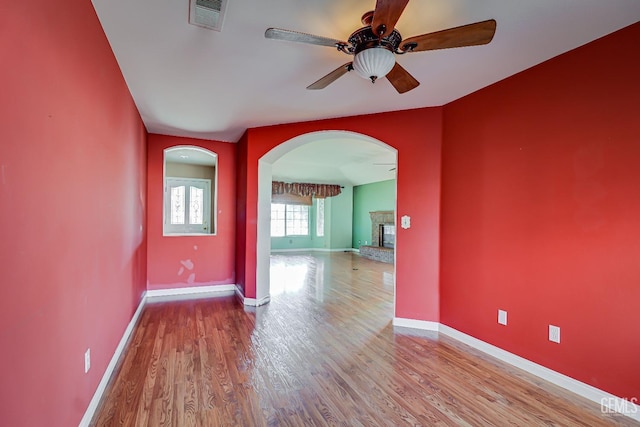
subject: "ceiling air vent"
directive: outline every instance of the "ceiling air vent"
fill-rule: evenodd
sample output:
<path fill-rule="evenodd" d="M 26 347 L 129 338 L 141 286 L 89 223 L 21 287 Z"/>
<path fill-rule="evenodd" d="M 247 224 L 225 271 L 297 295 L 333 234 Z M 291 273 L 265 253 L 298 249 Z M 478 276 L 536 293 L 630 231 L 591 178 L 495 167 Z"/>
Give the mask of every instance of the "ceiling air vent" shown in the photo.
<path fill-rule="evenodd" d="M 218 31 L 221 31 L 227 0 L 190 0 L 190 11 L 189 22 L 190 24 Z"/>

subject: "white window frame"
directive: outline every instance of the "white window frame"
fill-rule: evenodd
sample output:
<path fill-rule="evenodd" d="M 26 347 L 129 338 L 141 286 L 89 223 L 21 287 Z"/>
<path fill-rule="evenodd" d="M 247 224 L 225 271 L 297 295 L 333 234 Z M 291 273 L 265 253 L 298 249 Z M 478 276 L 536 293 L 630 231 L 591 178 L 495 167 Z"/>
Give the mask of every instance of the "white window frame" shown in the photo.
<path fill-rule="evenodd" d="M 204 234 L 211 234 L 211 179 L 165 177 L 164 190 L 163 233 L 166 235 L 181 235 Z M 185 186 L 185 224 L 171 224 L 171 188 Z M 203 190 L 203 224 L 189 224 L 189 213 L 190 203 L 189 199 L 191 187 L 199 188 Z"/>
<path fill-rule="evenodd" d="M 325 223 L 324 219 L 325 211 L 325 199 L 321 198 L 316 200 L 316 237 L 324 237 L 324 233 Z"/>
<path fill-rule="evenodd" d="M 272 207 L 271 212 L 273 212 L 273 205 L 280 205 L 284 206 L 284 218 L 278 220 L 284 222 L 284 234 L 273 234 L 273 224 L 274 218 L 271 218 L 271 237 L 294 237 L 309 236 L 311 227 L 311 219 L 310 221 L 311 211 L 308 205 L 296 205 L 280 203 L 271 203 Z M 292 232 L 290 230 L 294 225 L 290 223 L 296 220 L 291 217 L 295 214 L 291 211 L 299 209 L 306 209 L 306 226 L 307 232 L 305 234 Z"/>
<path fill-rule="evenodd" d="M 270 219 L 270 237 L 286 237 L 286 204 L 280 203 L 272 203 L 270 213 L 271 218 Z M 281 219 L 279 214 L 277 219 L 274 216 L 274 204 L 283 207 L 277 210 L 281 210 L 282 217 Z M 282 230 L 281 234 L 277 232 L 274 234 L 274 227 L 276 230 L 280 229 Z M 274 222 L 282 222 L 275 227 L 274 226 Z"/>

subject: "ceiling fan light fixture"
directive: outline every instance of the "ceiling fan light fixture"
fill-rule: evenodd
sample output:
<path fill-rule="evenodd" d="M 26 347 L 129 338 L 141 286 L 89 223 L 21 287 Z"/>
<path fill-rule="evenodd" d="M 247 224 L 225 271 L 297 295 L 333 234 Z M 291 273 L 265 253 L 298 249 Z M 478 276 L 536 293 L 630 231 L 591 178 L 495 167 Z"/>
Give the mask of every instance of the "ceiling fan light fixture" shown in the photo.
<path fill-rule="evenodd" d="M 373 83 L 377 79 L 386 76 L 395 64 L 395 57 L 393 52 L 382 46 L 378 46 L 365 49 L 357 53 L 356 54 L 353 61 L 353 68 L 357 74 L 366 79 L 370 79 Z"/>

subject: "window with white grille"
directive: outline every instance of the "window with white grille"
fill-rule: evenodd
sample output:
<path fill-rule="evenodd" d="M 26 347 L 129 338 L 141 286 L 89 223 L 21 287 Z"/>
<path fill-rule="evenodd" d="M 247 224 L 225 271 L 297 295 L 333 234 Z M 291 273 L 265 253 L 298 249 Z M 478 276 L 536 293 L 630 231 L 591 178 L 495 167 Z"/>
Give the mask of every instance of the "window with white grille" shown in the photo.
<path fill-rule="evenodd" d="M 298 236 L 305 236 L 309 235 L 309 206 L 303 205 L 290 205 L 286 204 L 271 203 L 271 237 Z"/>
<path fill-rule="evenodd" d="M 211 181 L 206 179 L 184 178 L 175 178 L 167 177 L 165 181 L 164 214 L 164 230 L 165 234 L 209 234 L 211 231 L 211 193 L 210 189 L 211 185 Z"/>

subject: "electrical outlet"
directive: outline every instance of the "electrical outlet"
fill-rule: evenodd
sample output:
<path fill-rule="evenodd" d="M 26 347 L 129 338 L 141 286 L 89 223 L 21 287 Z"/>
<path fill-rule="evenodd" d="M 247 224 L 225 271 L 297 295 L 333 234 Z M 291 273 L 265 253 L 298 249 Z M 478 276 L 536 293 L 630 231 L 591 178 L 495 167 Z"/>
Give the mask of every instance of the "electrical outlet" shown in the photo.
<path fill-rule="evenodd" d="M 502 325 L 507 325 L 507 312 L 503 310 L 498 310 L 498 323 Z"/>
<path fill-rule="evenodd" d="M 85 369 L 85 373 L 89 373 L 88 372 L 90 369 L 90 349 L 87 349 L 84 355 Z"/>
<path fill-rule="evenodd" d="M 552 325 L 549 325 L 549 341 L 555 342 L 556 343 L 560 343 L 560 327 Z"/>

